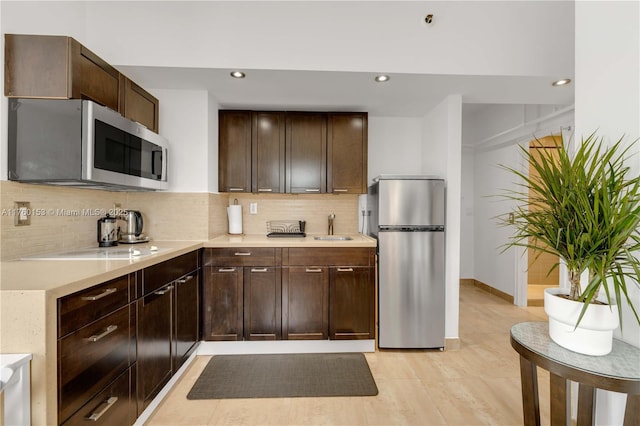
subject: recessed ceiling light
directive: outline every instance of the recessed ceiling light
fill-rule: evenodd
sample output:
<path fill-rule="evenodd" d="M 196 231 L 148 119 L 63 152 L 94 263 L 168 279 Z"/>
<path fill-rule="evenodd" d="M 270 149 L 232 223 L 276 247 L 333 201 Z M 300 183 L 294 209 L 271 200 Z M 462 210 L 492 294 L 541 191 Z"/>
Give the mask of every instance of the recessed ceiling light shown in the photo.
<path fill-rule="evenodd" d="M 385 82 L 391 79 L 390 78 L 388 75 L 377 75 L 374 80 L 377 82 Z"/>
<path fill-rule="evenodd" d="M 572 80 L 567 78 L 565 79 L 561 79 L 553 82 L 552 85 L 553 86 L 561 86 L 569 84 L 571 81 Z"/>
<path fill-rule="evenodd" d="M 240 71 L 234 71 L 229 74 L 234 78 L 239 78 L 237 79 L 245 78 L 245 73 Z"/>

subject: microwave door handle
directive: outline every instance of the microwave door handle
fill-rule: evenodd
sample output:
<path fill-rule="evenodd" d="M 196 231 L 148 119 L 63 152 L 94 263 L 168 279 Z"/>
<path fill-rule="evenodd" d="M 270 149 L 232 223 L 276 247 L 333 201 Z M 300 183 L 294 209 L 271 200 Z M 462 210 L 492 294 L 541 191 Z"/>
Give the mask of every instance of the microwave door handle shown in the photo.
<path fill-rule="evenodd" d="M 168 149 L 165 147 L 163 147 L 160 154 L 161 156 L 161 170 L 162 168 L 161 176 L 161 180 L 163 181 L 167 181 L 167 167 Z"/>
<path fill-rule="evenodd" d="M 151 171 L 152 175 L 159 175 L 158 170 L 158 164 L 160 164 L 160 176 L 162 176 L 163 167 L 162 166 L 162 151 L 154 150 L 156 151 L 152 151 L 151 167 Z"/>

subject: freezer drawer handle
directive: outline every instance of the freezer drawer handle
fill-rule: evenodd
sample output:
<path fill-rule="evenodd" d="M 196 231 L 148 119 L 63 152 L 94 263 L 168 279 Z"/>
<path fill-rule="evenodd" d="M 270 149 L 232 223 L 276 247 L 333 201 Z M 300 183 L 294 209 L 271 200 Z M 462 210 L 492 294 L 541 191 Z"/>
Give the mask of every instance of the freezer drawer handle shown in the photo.
<path fill-rule="evenodd" d="M 268 272 L 268 269 L 266 268 L 253 268 L 252 267 L 251 272 L 261 273 Z"/>
<path fill-rule="evenodd" d="M 337 268 L 338 272 L 353 272 L 353 268 Z"/>
<path fill-rule="evenodd" d="M 322 269 L 320 268 L 306 268 L 306 272 L 309 273 L 318 273 L 322 272 Z"/>
<path fill-rule="evenodd" d="M 93 412 L 90 416 L 86 418 L 86 420 L 91 421 L 98 421 L 114 404 L 118 401 L 118 397 L 112 396 L 102 403 L 104 407 L 98 411 Z"/>
<path fill-rule="evenodd" d="M 102 292 L 96 295 L 82 297 L 82 300 L 93 301 L 98 300 L 116 292 L 118 288 L 110 288 L 106 289 Z"/>
<path fill-rule="evenodd" d="M 96 342 L 100 340 L 118 329 L 118 325 L 109 325 L 103 332 L 99 334 L 88 337 L 87 340 L 90 342 Z"/>
<path fill-rule="evenodd" d="M 237 252 L 236 251 L 235 256 L 251 256 L 251 252 Z"/>

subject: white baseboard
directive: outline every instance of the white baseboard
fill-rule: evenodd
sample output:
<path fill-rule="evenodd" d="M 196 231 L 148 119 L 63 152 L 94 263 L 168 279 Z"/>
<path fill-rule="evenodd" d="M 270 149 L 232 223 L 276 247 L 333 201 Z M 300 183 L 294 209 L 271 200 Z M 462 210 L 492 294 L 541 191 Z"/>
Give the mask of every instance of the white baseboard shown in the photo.
<path fill-rule="evenodd" d="M 290 340 L 268 341 L 247 341 L 201 342 L 197 350 L 197 355 L 259 354 L 300 353 L 334 353 L 357 352 L 375 352 L 375 340 Z"/>

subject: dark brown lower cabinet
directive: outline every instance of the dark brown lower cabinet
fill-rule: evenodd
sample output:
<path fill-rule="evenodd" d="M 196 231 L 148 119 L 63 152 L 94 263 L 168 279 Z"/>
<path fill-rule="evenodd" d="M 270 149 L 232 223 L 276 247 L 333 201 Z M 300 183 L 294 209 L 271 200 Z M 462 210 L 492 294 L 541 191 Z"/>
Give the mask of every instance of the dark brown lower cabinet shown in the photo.
<path fill-rule="evenodd" d="M 63 424 L 64 426 L 87 425 L 89 421 L 93 425 L 129 425 L 134 424 L 137 417 L 135 394 L 136 390 L 135 385 L 136 369 L 135 365 L 128 369 L 87 403 Z"/>
<path fill-rule="evenodd" d="M 168 381 L 172 373 L 171 339 L 172 335 L 172 308 L 173 284 L 169 283 L 137 301 L 138 309 L 137 355 L 138 403 L 138 416 L 146 407 Z"/>
<path fill-rule="evenodd" d="M 282 329 L 284 339 L 328 339 L 328 295 L 329 291 L 328 278 L 328 267 L 316 267 L 293 266 L 282 268 L 282 316 L 283 320 Z"/>
<path fill-rule="evenodd" d="M 173 313 L 174 317 L 174 337 L 172 341 L 173 364 L 172 369 L 174 375 L 191 354 L 196 344 L 199 340 L 200 332 L 200 319 L 199 274 L 197 270 L 178 279 L 174 283 L 174 309 Z"/>
<path fill-rule="evenodd" d="M 243 267 L 204 267 L 203 296 L 203 317 L 204 331 L 203 336 L 204 340 L 218 341 L 223 340 L 242 340 L 243 336 Z"/>
<path fill-rule="evenodd" d="M 244 336 L 246 340 L 274 340 L 282 338 L 281 319 L 282 319 L 281 300 L 281 268 L 271 267 L 244 267 Z"/>
<path fill-rule="evenodd" d="M 330 334 L 330 339 L 375 339 L 374 317 L 375 303 L 375 297 L 373 277 L 374 268 L 368 267 L 330 267 L 330 286 L 329 316 Z"/>

